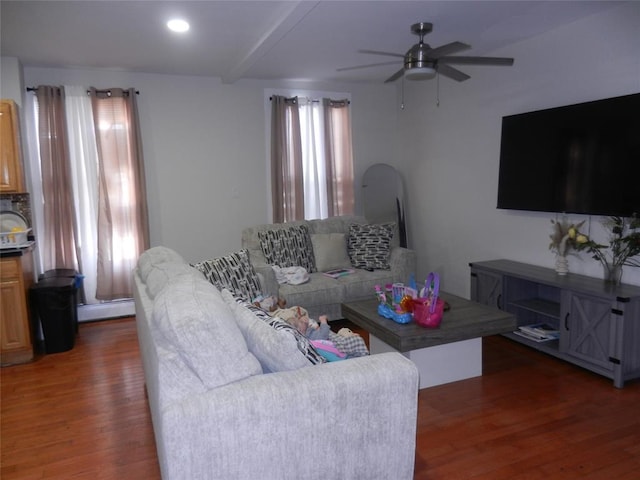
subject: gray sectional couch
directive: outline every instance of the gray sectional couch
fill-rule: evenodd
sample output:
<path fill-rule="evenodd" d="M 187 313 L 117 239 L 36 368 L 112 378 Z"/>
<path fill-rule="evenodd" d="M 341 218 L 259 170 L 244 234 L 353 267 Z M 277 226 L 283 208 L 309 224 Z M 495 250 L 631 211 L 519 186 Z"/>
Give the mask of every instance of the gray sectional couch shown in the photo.
<path fill-rule="evenodd" d="M 262 320 L 249 303 L 233 297 L 227 289 L 219 290 L 196 269 L 188 265 L 178 253 L 163 247 L 155 247 L 142 254 L 133 275 L 138 336 L 161 473 L 164 480 L 247 479 L 282 480 L 289 479 L 324 480 L 328 479 L 409 480 L 413 478 L 417 410 L 418 372 L 413 363 L 399 353 L 385 353 L 330 363 L 316 362 L 303 342 L 289 331 L 273 328 Z"/>
<path fill-rule="evenodd" d="M 356 267 L 355 273 L 336 279 L 325 276 L 322 272 L 330 266 L 337 267 L 352 267 L 347 251 L 347 246 L 351 225 L 368 225 L 366 218 L 359 216 L 342 216 L 320 220 L 300 221 L 281 224 L 266 224 L 245 228 L 242 233 L 242 247 L 248 250 L 251 263 L 255 269 L 263 278 L 263 286 L 264 292 L 284 298 L 289 306 L 302 306 L 307 309 L 313 319 L 325 313 L 332 320 L 342 318 L 340 305 L 344 302 L 373 298 L 375 294 L 374 286 L 397 282 L 407 282 L 411 274 L 416 272 L 416 256 L 414 251 L 399 246 L 397 231 L 391 239 L 388 262 L 389 269 L 375 269 L 371 271 Z M 310 281 L 300 285 L 278 284 L 275 274 L 265 257 L 261 243 L 260 234 L 264 232 L 287 229 L 303 226 L 307 229 L 312 241 L 311 249 L 319 271 L 310 273 Z M 336 251 L 340 236 L 342 236 L 343 252 Z"/>

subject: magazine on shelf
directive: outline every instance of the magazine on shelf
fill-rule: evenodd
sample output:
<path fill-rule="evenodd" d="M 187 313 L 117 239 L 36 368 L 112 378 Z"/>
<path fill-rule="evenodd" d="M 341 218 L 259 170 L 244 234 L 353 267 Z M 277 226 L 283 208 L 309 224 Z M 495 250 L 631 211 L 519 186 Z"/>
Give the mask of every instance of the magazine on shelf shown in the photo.
<path fill-rule="evenodd" d="M 550 337 L 546 338 L 542 338 L 537 336 L 533 336 L 525 332 L 520 330 L 517 330 L 512 333 L 518 336 L 522 337 L 534 342 L 540 343 L 550 341 L 555 339 Z"/>
<path fill-rule="evenodd" d="M 348 275 L 354 272 L 354 269 L 342 268 L 344 269 L 338 269 L 332 270 L 325 272 L 323 272 L 323 274 L 332 278 L 338 278 L 343 276 Z"/>
<path fill-rule="evenodd" d="M 558 339 L 559 337 L 559 331 L 551 325 L 540 323 L 541 324 L 536 324 L 521 326 L 514 333 L 525 338 L 538 342 L 541 342 Z"/>

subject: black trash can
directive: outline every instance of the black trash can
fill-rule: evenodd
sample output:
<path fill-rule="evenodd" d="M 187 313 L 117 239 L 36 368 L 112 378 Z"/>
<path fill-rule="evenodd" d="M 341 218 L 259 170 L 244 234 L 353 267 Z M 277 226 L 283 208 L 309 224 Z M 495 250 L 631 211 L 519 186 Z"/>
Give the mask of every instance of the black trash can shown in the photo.
<path fill-rule="evenodd" d="M 45 353 L 55 353 L 67 351 L 73 348 L 75 341 L 77 318 L 77 306 L 75 302 L 76 289 L 75 284 L 75 279 L 70 277 L 52 277 L 43 279 L 31 287 L 30 294 L 34 320 L 39 321 L 42 328 L 44 340 Z"/>
<path fill-rule="evenodd" d="M 82 287 L 82 282 L 83 276 L 73 269 L 51 269 L 39 275 L 39 280 L 54 278 L 70 278 L 74 279 L 74 303 L 76 306 L 74 309 L 74 329 L 77 334 L 79 330 L 79 326 L 77 313 L 77 305 L 80 303 L 79 300 L 80 295 L 84 300 L 84 296 L 81 291 Z"/>

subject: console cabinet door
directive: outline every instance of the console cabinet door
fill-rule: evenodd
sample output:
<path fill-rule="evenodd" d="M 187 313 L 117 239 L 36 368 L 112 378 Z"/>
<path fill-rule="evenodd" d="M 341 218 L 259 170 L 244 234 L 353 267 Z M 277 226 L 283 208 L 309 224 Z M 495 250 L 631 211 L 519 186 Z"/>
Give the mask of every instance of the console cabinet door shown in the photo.
<path fill-rule="evenodd" d="M 470 295 L 472 301 L 498 308 L 503 310 L 502 294 L 503 284 L 502 275 L 492 273 L 476 269 L 472 269 L 471 274 L 471 290 Z"/>
<path fill-rule="evenodd" d="M 561 329 L 560 348 L 562 352 L 577 359 L 577 364 L 581 364 L 587 367 L 592 366 L 612 372 L 615 366 L 611 359 L 615 349 L 616 329 L 616 319 L 612 317 L 612 307 L 609 299 L 585 295 L 565 290 L 562 294 Z"/>

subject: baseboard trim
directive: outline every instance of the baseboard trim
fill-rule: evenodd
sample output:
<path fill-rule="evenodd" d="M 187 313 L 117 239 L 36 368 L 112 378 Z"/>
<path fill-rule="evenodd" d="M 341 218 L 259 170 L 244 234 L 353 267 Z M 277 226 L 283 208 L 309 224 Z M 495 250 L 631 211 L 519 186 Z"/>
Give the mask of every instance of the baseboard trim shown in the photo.
<path fill-rule="evenodd" d="M 78 306 L 78 322 L 85 322 L 115 318 L 129 316 L 133 316 L 135 313 L 135 308 L 134 301 L 130 299 L 97 304 L 83 305 Z"/>

